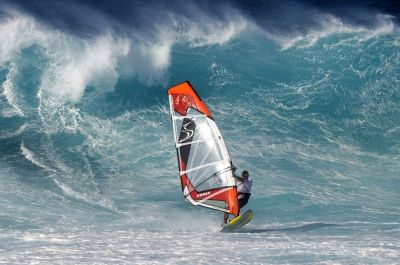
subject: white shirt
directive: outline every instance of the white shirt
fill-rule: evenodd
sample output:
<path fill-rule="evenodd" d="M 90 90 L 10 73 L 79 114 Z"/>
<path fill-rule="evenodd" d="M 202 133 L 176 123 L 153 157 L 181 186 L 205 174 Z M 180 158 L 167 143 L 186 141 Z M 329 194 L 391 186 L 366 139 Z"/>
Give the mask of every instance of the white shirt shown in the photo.
<path fill-rule="evenodd" d="M 252 179 L 251 180 L 250 177 L 246 179 L 243 180 L 245 181 L 241 181 L 238 179 L 236 179 L 237 192 L 247 193 L 251 193 L 252 183 L 253 182 Z"/>

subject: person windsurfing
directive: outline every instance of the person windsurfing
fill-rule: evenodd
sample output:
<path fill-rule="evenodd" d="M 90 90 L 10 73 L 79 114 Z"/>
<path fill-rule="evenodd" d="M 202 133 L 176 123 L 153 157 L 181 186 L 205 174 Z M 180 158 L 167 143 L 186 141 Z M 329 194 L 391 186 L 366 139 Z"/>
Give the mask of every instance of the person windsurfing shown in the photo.
<path fill-rule="evenodd" d="M 234 177 L 232 161 L 226 145 L 211 113 L 204 102 L 199 96 L 188 80 L 168 89 L 168 93 L 171 117 L 173 127 L 174 139 L 178 163 L 180 181 L 183 195 L 192 205 L 204 207 L 224 212 L 224 213 L 231 214 L 237 217 L 239 216 L 239 201 L 241 201 L 241 207 L 243 207 L 250 197 L 251 183 L 249 186 L 248 174 L 244 173 L 242 178 Z M 253 217 L 253 212 L 249 209 L 246 213 L 240 216 L 244 219 L 238 218 L 235 226 L 222 228 L 227 231 L 240 227 L 250 222 Z M 238 188 L 240 192 L 244 193 L 238 196 Z"/>
<path fill-rule="evenodd" d="M 249 178 L 249 172 L 246 170 L 244 170 L 241 175 L 241 177 L 236 175 L 237 174 L 233 173 L 236 180 L 236 184 L 238 197 L 239 205 L 239 209 L 243 207 L 247 204 L 249 199 L 251 195 L 251 191 L 252 185 L 253 182 L 251 178 Z M 224 215 L 224 224 L 228 223 L 229 214 L 225 212 Z M 234 166 L 233 168 L 234 172 L 237 169 Z"/>

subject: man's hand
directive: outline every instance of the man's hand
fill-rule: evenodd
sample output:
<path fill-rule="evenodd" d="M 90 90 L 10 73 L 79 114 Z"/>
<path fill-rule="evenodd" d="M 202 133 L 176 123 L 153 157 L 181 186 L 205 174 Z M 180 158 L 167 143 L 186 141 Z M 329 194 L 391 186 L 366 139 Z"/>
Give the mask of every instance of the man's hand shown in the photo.
<path fill-rule="evenodd" d="M 239 176 L 238 176 L 236 174 L 232 175 L 235 176 L 233 177 L 242 182 L 245 180 L 241 177 Z"/>

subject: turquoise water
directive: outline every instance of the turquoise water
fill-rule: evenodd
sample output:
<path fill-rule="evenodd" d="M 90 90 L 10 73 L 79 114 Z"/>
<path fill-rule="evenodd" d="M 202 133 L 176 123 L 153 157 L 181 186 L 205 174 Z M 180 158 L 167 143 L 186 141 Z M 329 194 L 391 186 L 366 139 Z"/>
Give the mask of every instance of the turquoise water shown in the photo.
<path fill-rule="evenodd" d="M 27 15 L 18 14 L 2 20 L 0 26 L 0 262 L 11 263 L 182 263 L 323 264 L 397 264 L 400 257 L 399 195 L 400 101 L 400 40 L 397 23 L 390 16 L 378 15 L 373 26 L 353 25 L 329 16 L 321 27 L 291 36 L 271 33 L 239 13 L 230 20 L 188 20 L 159 29 L 157 37 L 115 34 L 112 30 L 92 37 L 79 36 L 47 26 Z M 248 206 L 256 213 L 252 223 L 236 233 L 223 234 L 217 231 L 222 220 L 222 213 L 191 206 L 181 195 L 166 88 L 189 79 L 210 109 L 223 135 L 233 160 L 240 170 L 247 169 L 254 181 L 252 196 Z"/>

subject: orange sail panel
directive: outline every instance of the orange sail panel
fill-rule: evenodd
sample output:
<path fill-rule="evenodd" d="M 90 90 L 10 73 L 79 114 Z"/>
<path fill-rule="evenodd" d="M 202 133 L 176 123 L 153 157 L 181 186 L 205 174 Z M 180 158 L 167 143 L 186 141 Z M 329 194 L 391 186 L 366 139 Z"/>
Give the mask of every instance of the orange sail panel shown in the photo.
<path fill-rule="evenodd" d="M 185 82 L 169 89 L 168 92 L 170 103 L 170 108 L 174 131 L 174 138 L 177 152 L 179 171 L 182 187 L 182 191 L 184 195 L 192 204 L 238 215 L 239 211 L 236 187 L 232 169 L 232 162 L 228 151 L 219 130 L 208 109 L 189 82 Z"/>
<path fill-rule="evenodd" d="M 185 116 L 188 108 L 191 107 L 196 109 L 208 116 L 211 117 L 211 114 L 201 99 L 188 81 L 187 81 L 173 87 L 168 90 L 168 94 L 173 97 L 173 109 L 177 112 L 183 116 Z"/>

